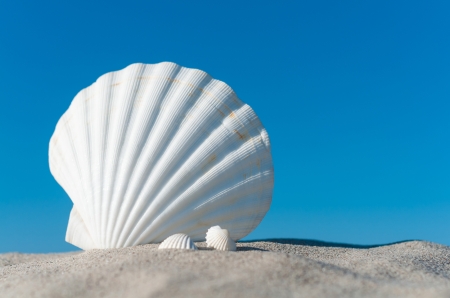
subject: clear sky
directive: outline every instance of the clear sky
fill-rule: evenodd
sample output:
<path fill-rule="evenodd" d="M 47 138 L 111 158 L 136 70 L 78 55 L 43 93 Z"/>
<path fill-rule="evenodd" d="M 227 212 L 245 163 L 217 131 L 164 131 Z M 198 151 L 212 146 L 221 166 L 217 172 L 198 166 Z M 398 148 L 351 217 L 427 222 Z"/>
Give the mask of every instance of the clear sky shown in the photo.
<path fill-rule="evenodd" d="M 54 252 L 76 250 L 63 240 L 72 202 L 51 175 L 48 166 L 48 143 L 57 122 L 77 92 L 93 83 L 99 76 L 137 62 L 152 63 L 171 61 L 187 67 L 198 68 L 229 84 L 243 101 L 250 105 L 260 117 L 270 136 L 275 170 L 275 185 L 272 206 L 262 223 L 247 239 L 287 237 L 359 244 L 379 244 L 412 239 L 421 239 L 450 245 L 450 1 L 285 1 L 180 1 L 43 1 L 2 1 L 0 11 L 0 190 L 0 252 Z"/>

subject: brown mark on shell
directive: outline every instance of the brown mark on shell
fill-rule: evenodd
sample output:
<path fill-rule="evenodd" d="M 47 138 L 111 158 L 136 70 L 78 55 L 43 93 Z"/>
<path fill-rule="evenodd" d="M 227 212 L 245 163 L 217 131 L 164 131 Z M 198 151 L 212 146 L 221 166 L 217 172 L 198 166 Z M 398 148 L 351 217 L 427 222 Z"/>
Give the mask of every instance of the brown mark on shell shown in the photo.
<path fill-rule="evenodd" d="M 244 134 L 238 132 L 240 131 L 235 130 L 234 131 L 239 137 L 239 139 L 244 140 L 248 137 Z"/>
<path fill-rule="evenodd" d="M 221 114 L 222 118 L 223 117 L 226 115 L 219 109 L 216 110 Z"/>
<path fill-rule="evenodd" d="M 202 170 L 207 170 L 205 169 L 210 168 L 211 164 L 217 159 L 217 156 L 214 152 L 208 159 L 204 166 L 202 166 Z"/>
<path fill-rule="evenodd" d="M 209 158 L 207 162 L 207 164 L 214 162 L 217 158 L 216 154 L 213 153 Z"/>

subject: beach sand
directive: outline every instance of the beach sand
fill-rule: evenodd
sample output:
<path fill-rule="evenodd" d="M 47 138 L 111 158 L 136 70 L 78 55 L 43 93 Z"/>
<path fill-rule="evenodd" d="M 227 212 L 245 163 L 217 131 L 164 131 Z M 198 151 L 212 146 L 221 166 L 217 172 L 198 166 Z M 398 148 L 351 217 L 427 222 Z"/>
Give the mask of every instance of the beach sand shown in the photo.
<path fill-rule="evenodd" d="M 196 243 L 201 248 L 197 251 L 159 250 L 157 243 L 128 248 L 56 254 L 23 254 L 13 253 L 0 255 L 0 297 L 281 297 L 450 297 L 450 247 L 423 241 L 410 241 L 394 244 L 370 247 L 291 239 L 280 239 L 238 243 L 238 252 L 226 252 L 207 250 L 204 243 Z"/>

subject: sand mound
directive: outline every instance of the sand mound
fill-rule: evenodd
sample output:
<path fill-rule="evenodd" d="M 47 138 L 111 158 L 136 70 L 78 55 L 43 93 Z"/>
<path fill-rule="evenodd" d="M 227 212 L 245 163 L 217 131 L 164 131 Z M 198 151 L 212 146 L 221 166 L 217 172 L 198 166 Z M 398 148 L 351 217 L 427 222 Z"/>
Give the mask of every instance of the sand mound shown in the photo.
<path fill-rule="evenodd" d="M 0 254 L 0 297 L 229 297 L 400 297 L 450 297 L 450 247 L 421 241 L 412 241 L 376 247 L 353 246 L 312 241 L 283 239 L 238 243 L 238 252 L 224 252 L 202 249 L 195 251 L 157 250 L 158 245 L 149 245 L 120 249 L 96 250 L 78 253 L 40 255 L 22 254 Z M 201 249 L 205 243 L 196 243 Z"/>

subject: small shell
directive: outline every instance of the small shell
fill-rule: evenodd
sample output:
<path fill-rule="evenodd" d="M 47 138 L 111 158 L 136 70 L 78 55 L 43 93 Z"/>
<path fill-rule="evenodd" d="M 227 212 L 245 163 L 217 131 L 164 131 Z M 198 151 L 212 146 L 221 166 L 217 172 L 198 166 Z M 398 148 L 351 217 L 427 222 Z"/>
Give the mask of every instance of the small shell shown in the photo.
<path fill-rule="evenodd" d="M 220 226 L 213 226 L 207 231 L 206 236 L 206 241 L 207 247 L 212 247 L 217 250 L 228 251 L 236 251 L 236 245 L 233 239 L 231 238 L 227 229 L 221 229 Z"/>
<path fill-rule="evenodd" d="M 159 249 L 184 249 L 197 250 L 197 248 L 193 242 L 188 235 L 179 233 L 181 234 L 175 234 L 171 236 L 166 239 L 160 244 Z"/>

